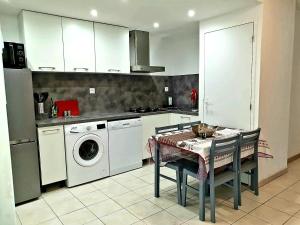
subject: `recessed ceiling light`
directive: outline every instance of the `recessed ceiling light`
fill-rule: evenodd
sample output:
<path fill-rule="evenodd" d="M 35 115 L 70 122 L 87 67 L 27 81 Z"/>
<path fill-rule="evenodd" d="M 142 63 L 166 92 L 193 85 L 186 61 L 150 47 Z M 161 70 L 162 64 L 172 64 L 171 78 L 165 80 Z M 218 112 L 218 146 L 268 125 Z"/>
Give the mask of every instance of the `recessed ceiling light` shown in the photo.
<path fill-rule="evenodd" d="M 161 25 L 157 22 L 156 21 L 153 25 L 154 28 L 159 28 L 160 26 Z"/>
<path fill-rule="evenodd" d="M 90 15 L 94 17 L 97 17 L 98 15 L 98 11 L 96 9 L 92 9 L 90 12 Z"/>
<path fill-rule="evenodd" d="M 196 14 L 194 10 L 188 10 L 188 16 L 190 17 L 194 17 L 195 15 Z"/>

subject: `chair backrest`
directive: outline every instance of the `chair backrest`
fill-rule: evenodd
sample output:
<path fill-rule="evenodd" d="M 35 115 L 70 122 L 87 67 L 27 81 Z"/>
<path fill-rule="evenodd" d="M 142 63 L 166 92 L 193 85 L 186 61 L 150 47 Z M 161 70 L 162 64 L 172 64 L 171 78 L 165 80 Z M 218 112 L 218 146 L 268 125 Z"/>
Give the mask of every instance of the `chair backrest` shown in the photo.
<path fill-rule="evenodd" d="M 156 134 L 160 134 L 173 131 L 178 131 L 179 129 L 179 125 L 173 125 L 169 126 L 159 127 L 155 128 L 155 130 Z"/>
<path fill-rule="evenodd" d="M 227 155 L 232 155 L 233 157 L 233 162 L 232 162 L 234 171 L 238 169 L 239 158 L 238 160 L 239 152 L 239 135 L 235 135 L 227 138 L 218 138 L 213 140 L 211 145 L 209 161 L 210 171 L 214 171 L 215 165 L 215 158 L 217 157 L 221 157 Z M 211 172 L 210 172 L 210 174 L 215 174 Z"/>
<path fill-rule="evenodd" d="M 240 135 L 240 141 L 239 139 L 240 144 L 240 148 L 247 147 L 254 148 L 254 158 L 257 159 L 258 155 L 258 148 L 259 140 L 261 129 L 262 128 L 258 128 L 258 129 L 252 131 L 246 132 L 241 132 Z"/>
<path fill-rule="evenodd" d="M 201 124 L 201 121 L 194 121 L 196 122 L 192 122 L 179 124 L 179 129 L 181 130 L 191 128 L 193 126 Z"/>

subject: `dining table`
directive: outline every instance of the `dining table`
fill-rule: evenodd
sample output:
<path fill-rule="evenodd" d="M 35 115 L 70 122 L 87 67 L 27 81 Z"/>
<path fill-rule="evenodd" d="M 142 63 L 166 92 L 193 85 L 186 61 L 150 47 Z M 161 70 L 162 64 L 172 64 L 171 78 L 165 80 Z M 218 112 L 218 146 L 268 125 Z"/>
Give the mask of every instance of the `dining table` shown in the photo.
<path fill-rule="evenodd" d="M 201 181 L 205 180 L 209 172 L 209 161 L 211 142 L 216 138 L 225 138 L 236 135 L 244 131 L 240 129 L 218 128 L 212 137 L 206 138 L 199 137 L 193 132 L 191 128 L 186 129 L 171 131 L 155 135 L 149 138 L 147 149 L 151 154 L 155 164 L 155 198 L 160 196 L 159 178 L 160 176 L 160 168 L 169 162 L 175 161 L 183 158 L 189 160 L 192 164 L 198 163 L 198 171 L 197 178 Z M 261 139 L 259 142 L 258 156 L 264 158 L 273 158 L 271 150 L 266 140 Z M 233 161 L 233 157 L 230 153 L 221 157 L 215 157 L 214 169 L 221 168 L 229 164 Z M 254 152 L 254 146 L 246 146 L 241 149 L 241 159 L 252 156 Z"/>

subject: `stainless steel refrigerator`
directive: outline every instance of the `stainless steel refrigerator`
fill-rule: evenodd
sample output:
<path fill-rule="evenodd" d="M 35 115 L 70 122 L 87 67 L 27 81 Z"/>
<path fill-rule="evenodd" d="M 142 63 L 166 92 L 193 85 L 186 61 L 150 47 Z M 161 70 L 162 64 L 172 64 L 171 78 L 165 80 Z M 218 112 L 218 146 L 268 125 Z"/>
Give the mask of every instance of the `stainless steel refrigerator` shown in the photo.
<path fill-rule="evenodd" d="M 16 204 L 30 200 L 38 197 L 41 195 L 39 163 L 36 132 L 32 80 L 32 75 L 30 70 L 26 69 L 4 69 L 4 73 L 6 92 L 9 133 L 11 152 L 13 179 L 15 198 L 15 202 Z"/>

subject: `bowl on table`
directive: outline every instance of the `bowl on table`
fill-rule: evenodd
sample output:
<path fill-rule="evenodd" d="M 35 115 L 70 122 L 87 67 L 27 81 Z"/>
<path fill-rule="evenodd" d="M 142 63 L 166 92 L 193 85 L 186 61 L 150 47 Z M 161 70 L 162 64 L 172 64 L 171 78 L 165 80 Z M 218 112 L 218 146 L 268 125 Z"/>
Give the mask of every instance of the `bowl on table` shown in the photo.
<path fill-rule="evenodd" d="M 214 134 L 216 130 L 216 127 L 207 125 L 208 124 L 202 123 L 194 126 L 192 126 L 192 130 L 197 137 L 208 138 L 208 137 L 212 137 Z"/>

